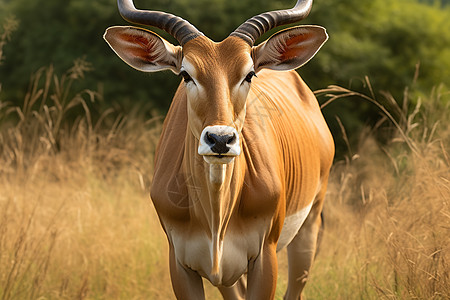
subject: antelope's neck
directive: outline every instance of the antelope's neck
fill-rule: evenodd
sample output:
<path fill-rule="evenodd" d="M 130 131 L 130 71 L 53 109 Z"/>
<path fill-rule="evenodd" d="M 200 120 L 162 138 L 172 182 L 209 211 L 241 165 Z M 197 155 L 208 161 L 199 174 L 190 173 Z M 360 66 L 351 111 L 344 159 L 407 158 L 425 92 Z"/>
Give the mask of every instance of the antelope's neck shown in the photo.
<path fill-rule="evenodd" d="M 199 156 L 197 152 L 198 142 L 190 132 L 186 139 L 185 155 L 184 159 L 190 205 L 190 210 L 191 220 L 195 220 L 199 226 L 207 235 L 211 241 L 212 274 L 219 272 L 219 268 L 222 255 L 224 237 L 233 214 L 237 210 L 238 206 L 239 192 L 243 184 L 243 155 L 236 157 L 233 161 L 228 164 L 209 164 L 204 161 L 203 157 Z"/>

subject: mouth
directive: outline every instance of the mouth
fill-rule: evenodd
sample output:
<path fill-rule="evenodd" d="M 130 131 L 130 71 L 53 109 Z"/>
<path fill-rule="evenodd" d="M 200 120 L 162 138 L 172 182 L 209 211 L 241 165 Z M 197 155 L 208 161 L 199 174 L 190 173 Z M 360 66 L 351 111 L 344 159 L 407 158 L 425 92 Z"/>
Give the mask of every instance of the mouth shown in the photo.
<path fill-rule="evenodd" d="M 218 155 L 203 155 L 203 157 L 204 161 L 210 164 L 226 164 L 230 163 L 234 160 L 235 156 L 228 156 L 220 154 Z"/>

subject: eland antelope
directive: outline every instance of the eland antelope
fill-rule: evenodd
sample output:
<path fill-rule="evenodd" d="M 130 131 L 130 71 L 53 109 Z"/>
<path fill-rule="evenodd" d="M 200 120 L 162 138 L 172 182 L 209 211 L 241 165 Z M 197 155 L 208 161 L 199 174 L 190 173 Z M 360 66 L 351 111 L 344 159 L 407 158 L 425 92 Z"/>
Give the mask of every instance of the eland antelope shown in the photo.
<path fill-rule="evenodd" d="M 119 12 L 129 22 L 157 27 L 171 34 L 181 45 L 174 45 L 152 32 L 138 27 L 116 26 L 107 29 L 104 38 L 119 57 L 132 67 L 143 72 L 153 72 L 167 69 L 183 77 L 165 120 L 155 159 L 154 177 L 151 188 L 151 197 L 168 240 L 170 275 L 175 296 L 179 299 L 205 299 L 202 276 L 218 287 L 224 299 L 274 299 L 277 278 L 277 251 L 287 247 L 288 261 L 288 286 L 284 299 L 300 299 L 315 253 L 328 177 L 334 154 L 334 143 L 314 95 L 294 70 L 311 59 L 328 38 L 325 29 L 319 26 L 297 26 L 280 31 L 255 47 L 255 41 L 264 33 L 278 26 L 299 21 L 309 14 L 313 0 L 298 0 L 294 8 L 263 13 L 248 20 L 221 42 L 213 42 L 183 18 L 162 12 L 136 9 L 132 0 L 118 0 Z"/>

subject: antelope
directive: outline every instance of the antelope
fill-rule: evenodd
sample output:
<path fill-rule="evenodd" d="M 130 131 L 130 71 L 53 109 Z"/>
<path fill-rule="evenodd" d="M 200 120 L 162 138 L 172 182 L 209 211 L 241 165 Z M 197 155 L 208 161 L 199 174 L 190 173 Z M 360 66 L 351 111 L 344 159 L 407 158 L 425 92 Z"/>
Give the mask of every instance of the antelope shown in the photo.
<path fill-rule="evenodd" d="M 288 263 L 288 286 L 284 299 L 300 299 L 316 252 L 318 236 L 322 221 L 321 216 L 329 173 L 334 155 L 334 143 L 330 132 L 313 93 L 294 70 L 309 61 L 328 39 L 327 31 L 321 26 L 297 26 L 280 31 L 255 47 L 255 41 L 264 33 L 278 26 L 297 22 L 308 16 L 313 0 L 298 0 L 294 8 L 263 13 L 249 19 L 221 42 L 212 41 L 187 21 L 170 13 L 136 9 L 132 0 L 118 0 L 118 8 L 124 19 L 132 23 L 160 28 L 174 37 L 181 45 L 173 45 L 150 30 L 129 26 L 114 26 L 107 29 L 104 38 L 116 54 L 131 67 L 144 72 L 169 70 L 182 77 L 165 120 L 155 156 L 154 178 L 150 190 L 150 195 L 169 244 L 169 268 L 174 295 L 179 299 L 205 299 L 202 276 L 217 287 L 224 299 L 274 299 L 277 277 L 277 251 L 287 247 Z"/>

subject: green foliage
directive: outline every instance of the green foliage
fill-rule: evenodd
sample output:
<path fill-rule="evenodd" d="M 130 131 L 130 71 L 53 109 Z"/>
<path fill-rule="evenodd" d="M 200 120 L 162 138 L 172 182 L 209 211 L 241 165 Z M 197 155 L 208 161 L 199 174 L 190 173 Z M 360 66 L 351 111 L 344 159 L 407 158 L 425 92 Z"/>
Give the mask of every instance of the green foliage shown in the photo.
<path fill-rule="evenodd" d="M 3 25 L 3 29 L 1 33 L 0 34 L 0 63 L 1 65 L 3 58 L 4 60 L 3 53 L 3 48 L 10 39 L 11 37 L 12 32 L 16 29 L 18 25 L 18 21 L 16 19 L 12 18 L 7 18 L 9 19 L 6 19 Z"/>
<path fill-rule="evenodd" d="M 314 90 L 335 83 L 360 91 L 366 88 L 364 76 L 369 76 L 374 90 L 392 93 L 395 99 L 402 99 L 403 90 L 408 86 L 413 93 L 421 94 L 442 83 L 448 86 L 450 82 L 450 58 L 448 46 L 450 42 L 450 32 L 445 28 L 450 28 L 450 8 L 424 4 L 414 0 L 405 0 L 389 1 L 379 0 L 360 2 L 352 0 L 316 2 L 308 22 L 325 26 L 331 38 L 316 57 L 300 72 Z M 323 110 L 337 141 L 341 130 L 334 116 L 339 116 L 348 132 L 359 132 L 365 124 L 374 125 L 380 118 L 380 112 L 375 106 L 353 98 L 333 103 Z M 344 144 L 337 147 L 344 148 Z"/>
<path fill-rule="evenodd" d="M 349 84 L 349 80 L 370 76 L 376 88 L 392 91 L 400 91 L 413 82 L 416 64 L 420 62 L 420 77 L 419 88 L 426 90 L 450 77 L 450 58 L 447 46 L 450 42 L 450 34 L 446 28 L 450 28 L 450 10 L 423 4 L 413 0 L 406 0 L 388 1 L 378 0 L 367 2 L 357 2 L 353 0 L 317 2 L 314 11 L 308 21 L 320 24 L 326 27 L 330 35 L 330 40 L 315 59 L 318 63 L 319 67 L 331 83 Z"/>

